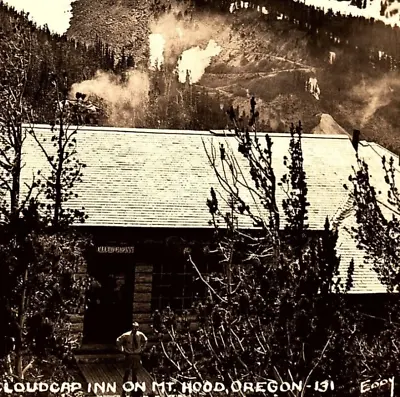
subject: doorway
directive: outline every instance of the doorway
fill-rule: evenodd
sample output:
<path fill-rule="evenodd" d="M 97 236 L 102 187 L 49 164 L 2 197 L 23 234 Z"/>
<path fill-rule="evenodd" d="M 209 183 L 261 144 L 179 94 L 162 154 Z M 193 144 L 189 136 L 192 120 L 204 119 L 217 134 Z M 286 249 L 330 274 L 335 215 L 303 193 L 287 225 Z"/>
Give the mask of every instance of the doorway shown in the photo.
<path fill-rule="evenodd" d="M 88 271 L 93 280 L 90 290 L 88 291 L 86 308 L 84 322 L 84 344 L 104 344 L 106 345 L 115 344 L 116 338 L 123 333 L 131 329 L 133 305 L 134 279 L 134 259 L 132 254 L 110 254 L 97 254 L 95 259 L 92 264 L 89 264 Z"/>

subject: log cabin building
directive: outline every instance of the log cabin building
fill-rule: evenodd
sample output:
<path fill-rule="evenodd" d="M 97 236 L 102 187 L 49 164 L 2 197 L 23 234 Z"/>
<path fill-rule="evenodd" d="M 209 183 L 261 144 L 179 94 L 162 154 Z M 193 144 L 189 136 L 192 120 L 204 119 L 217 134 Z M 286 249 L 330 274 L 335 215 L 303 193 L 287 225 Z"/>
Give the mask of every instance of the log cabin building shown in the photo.
<path fill-rule="evenodd" d="M 203 272 L 213 270 L 217 264 L 211 255 L 206 255 L 208 243 L 212 240 L 213 230 L 209 223 L 210 215 L 206 203 L 211 186 L 220 191 L 218 181 L 206 155 L 223 143 L 228 151 L 237 153 L 237 141 L 228 131 L 184 131 L 91 127 L 80 127 L 77 134 L 77 157 L 86 164 L 82 182 L 75 187 L 79 196 L 68 204 L 84 209 L 88 217 L 86 223 L 74 226 L 93 236 L 95 251 L 86 270 L 95 280 L 83 312 L 72 319 L 74 330 L 83 336 L 82 342 L 85 346 L 114 344 L 116 337 L 129 328 L 133 317 L 137 320 L 145 331 L 149 332 L 152 311 L 170 306 L 175 309 L 189 308 L 197 296 L 204 293 L 204 287 L 184 255 L 184 250 L 189 249 Z M 376 183 L 382 184 L 381 156 L 390 157 L 391 153 L 377 144 L 361 141 L 352 142 L 346 135 L 323 135 L 303 134 L 302 143 L 308 187 L 309 215 L 309 228 L 312 233 L 323 230 L 326 217 L 339 229 L 338 253 L 341 257 L 341 274 L 346 274 L 351 258 L 355 260 L 353 295 L 376 303 L 376 298 L 385 294 L 385 289 L 370 266 L 364 264 L 363 253 L 358 249 L 348 230 L 356 224 L 347 189 L 343 188 L 356 162 L 356 151 L 369 162 Z M 22 179 L 27 182 L 37 170 L 45 170 L 49 167 L 43 154 L 28 133 L 24 149 L 24 164 Z M 270 133 L 273 143 L 273 165 L 278 181 L 287 170 L 283 164 L 283 157 L 288 155 L 290 133 Z M 50 127 L 38 124 L 35 129 L 37 136 L 52 137 Z M 253 227 L 247 218 L 237 220 L 239 226 L 245 228 Z M 237 154 L 239 162 L 246 171 L 245 159 Z M 278 189 L 278 202 L 282 201 L 284 193 Z M 244 200 L 250 200 L 248 192 L 243 191 Z"/>

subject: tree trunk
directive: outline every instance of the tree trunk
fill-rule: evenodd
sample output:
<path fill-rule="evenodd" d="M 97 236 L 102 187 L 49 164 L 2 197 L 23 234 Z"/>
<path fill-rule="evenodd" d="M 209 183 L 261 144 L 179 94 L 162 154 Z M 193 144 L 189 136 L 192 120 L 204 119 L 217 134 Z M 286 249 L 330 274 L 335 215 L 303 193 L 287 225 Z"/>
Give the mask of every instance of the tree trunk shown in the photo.
<path fill-rule="evenodd" d="M 28 271 L 27 267 L 24 272 L 23 283 L 23 288 L 18 315 L 18 339 L 16 345 L 16 355 L 15 360 L 16 374 L 21 380 L 23 376 L 23 367 L 22 363 L 23 355 L 23 333 L 25 324 L 26 316 L 26 305 L 27 291 Z"/>
<path fill-rule="evenodd" d="M 56 227 L 59 225 L 60 216 L 62 201 L 62 194 L 61 177 L 63 166 L 64 157 L 63 136 L 64 129 L 62 117 L 60 119 L 60 128 L 58 138 L 58 151 L 59 149 L 58 157 L 58 161 L 56 173 L 55 190 L 55 204 L 54 211 L 53 226 Z"/>
<path fill-rule="evenodd" d="M 22 144 L 22 126 L 20 123 L 19 125 L 10 127 L 14 131 L 10 131 L 13 136 L 15 156 L 12 171 L 12 189 L 10 193 L 11 197 L 11 215 L 14 220 L 18 215 L 19 202 L 20 188 L 21 160 Z"/>
<path fill-rule="evenodd" d="M 11 205 L 10 222 L 13 226 L 14 233 L 15 233 L 13 242 L 15 243 L 14 249 L 18 250 L 18 227 L 19 209 L 20 185 L 22 149 L 22 125 L 20 124 L 10 126 L 10 138 L 12 138 L 15 155 L 11 173 L 12 179 L 12 187 L 10 193 Z M 15 349 L 16 354 L 15 359 L 15 372 L 18 377 L 22 379 L 22 361 L 23 339 L 23 331 L 25 322 L 26 300 L 26 286 L 28 278 L 28 269 L 26 268 L 24 272 L 23 281 L 23 289 L 20 302 L 17 321 L 18 327 L 18 332 Z"/>

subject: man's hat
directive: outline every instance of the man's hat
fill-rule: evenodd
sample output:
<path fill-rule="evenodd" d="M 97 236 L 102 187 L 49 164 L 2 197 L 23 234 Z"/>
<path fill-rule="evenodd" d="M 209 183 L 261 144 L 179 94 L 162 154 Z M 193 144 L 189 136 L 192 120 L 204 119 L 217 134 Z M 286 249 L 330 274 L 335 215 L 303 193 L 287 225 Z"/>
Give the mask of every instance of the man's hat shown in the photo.
<path fill-rule="evenodd" d="M 139 327 L 139 324 L 137 322 L 133 322 L 132 325 L 132 326 Z"/>

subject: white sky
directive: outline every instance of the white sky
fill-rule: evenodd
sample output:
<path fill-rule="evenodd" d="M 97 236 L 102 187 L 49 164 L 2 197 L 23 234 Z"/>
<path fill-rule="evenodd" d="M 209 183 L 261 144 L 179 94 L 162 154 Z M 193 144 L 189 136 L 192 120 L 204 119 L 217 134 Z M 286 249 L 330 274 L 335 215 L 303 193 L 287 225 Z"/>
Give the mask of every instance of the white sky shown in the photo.
<path fill-rule="evenodd" d="M 69 21 L 71 16 L 70 9 L 71 11 L 71 3 L 75 0 L 4 0 L 4 3 L 14 7 L 16 10 L 21 11 L 29 12 L 30 14 L 29 18 L 41 26 L 46 23 L 51 31 L 61 34 L 65 33 L 69 25 Z"/>

